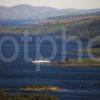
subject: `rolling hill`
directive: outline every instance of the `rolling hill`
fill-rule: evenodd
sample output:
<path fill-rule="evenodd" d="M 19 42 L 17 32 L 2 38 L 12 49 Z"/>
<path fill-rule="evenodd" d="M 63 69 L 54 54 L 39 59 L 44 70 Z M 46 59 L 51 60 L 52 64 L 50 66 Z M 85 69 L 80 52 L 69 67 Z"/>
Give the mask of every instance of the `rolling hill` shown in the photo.
<path fill-rule="evenodd" d="M 49 23 L 44 23 L 37 25 L 27 25 L 23 26 L 25 25 L 21 26 L 0 26 L 0 33 L 5 34 L 3 33 L 18 34 L 22 34 L 26 31 L 24 30 L 27 30 L 29 34 L 44 34 L 49 35 L 47 34 L 52 35 L 61 36 L 63 28 L 66 29 L 66 38 L 70 36 L 77 36 L 82 39 L 89 39 L 100 35 L 100 16 L 90 16 L 92 17 L 88 16 L 90 17 L 80 17 L 72 19 L 63 19 L 62 21 L 62 19 L 58 21 L 48 22 Z"/>

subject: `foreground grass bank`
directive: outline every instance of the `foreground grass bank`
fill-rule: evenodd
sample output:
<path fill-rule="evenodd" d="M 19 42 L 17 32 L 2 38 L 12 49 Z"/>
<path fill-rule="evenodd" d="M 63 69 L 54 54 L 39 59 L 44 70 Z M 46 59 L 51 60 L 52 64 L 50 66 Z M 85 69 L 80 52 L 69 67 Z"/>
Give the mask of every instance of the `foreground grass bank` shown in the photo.
<path fill-rule="evenodd" d="M 21 94 L 15 95 L 11 95 L 5 92 L 1 91 L 0 92 L 0 100 L 58 100 L 55 96 L 51 96 L 46 94 Z"/>

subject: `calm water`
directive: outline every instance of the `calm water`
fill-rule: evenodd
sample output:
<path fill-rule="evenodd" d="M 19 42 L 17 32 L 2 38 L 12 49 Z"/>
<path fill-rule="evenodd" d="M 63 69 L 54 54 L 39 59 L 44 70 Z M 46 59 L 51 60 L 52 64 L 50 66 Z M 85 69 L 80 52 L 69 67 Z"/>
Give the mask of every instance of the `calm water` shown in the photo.
<path fill-rule="evenodd" d="M 29 63 L 24 60 L 24 45 L 22 41 L 20 41 L 20 40 L 22 36 L 21 35 L 19 36 L 12 36 L 18 41 L 19 45 L 19 51 L 18 58 L 12 62 L 11 63 L 7 63 L 3 62 L 0 58 L 0 88 L 9 88 L 14 89 L 29 85 L 43 85 L 58 86 L 65 89 L 65 91 L 57 92 L 49 92 L 48 94 L 54 95 L 58 97 L 61 100 L 100 100 L 100 68 L 92 67 L 93 68 L 88 67 L 82 68 L 76 67 L 74 68 L 70 67 L 64 68 L 66 67 L 61 67 L 49 65 L 41 65 L 41 70 L 40 72 L 36 72 L 36 65 L 32 64 L 31 62 Z M 53 60 L 57 61 L 61 60 L 62 56 L 61 50 L 62 45 L 66 45 L 67 55 L 65 56 L 70 57 L 77 57 L 77 54 L 72 54 L 68 51 L 72 51 L 77 49 L 77 48 L 76 44 L 72 42 L 68 45 L 64 44 L 61 43 L 61 39 L 59 38 L 55 38 L 55 35 L 54 38 L 55 42 L 56 40 L 57 46 L 57 53 Z M 50 42 L 46 41 L 41 44 L 41 52 L 44 58 L 48 57 L 51 55 L 52 51 L 52 46 Z M 8 57 L 12 56 L 12 54 L 14 51 L 14 47 L 12 43 L 8 41 L 4 43 L 2 47 L 2 52 L 4 56 Z M 36 36 L 32 36 L 32 42 L 29 43 L 29 57 L 32 57 L 34 60 L 36 57 Z M 86 46 L 86 43 L 83 43 L 83 48 L 87 47 Z M 0 38 L 1 40 L 4 36 L 3 34 Z M 83 55 L 83 57 L 86 57 L 88 55 Z"/>
<path fill-rule="evenodd" d="M 0 25 L 3 26 L 17 26 L 26 25 L 30 22 L 34 20 L 29 19 L 31 20 L 25 19 L 21 20 L 23 19 L 19 20 L 15 19 L 17 20 L 0 20 Z"/>

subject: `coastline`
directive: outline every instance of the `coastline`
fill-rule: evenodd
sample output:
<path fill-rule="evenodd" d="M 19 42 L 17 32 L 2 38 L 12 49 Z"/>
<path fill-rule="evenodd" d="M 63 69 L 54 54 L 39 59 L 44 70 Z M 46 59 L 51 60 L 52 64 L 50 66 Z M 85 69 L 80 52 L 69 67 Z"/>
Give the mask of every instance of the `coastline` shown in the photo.
<path fill-rule="evenodd" d="M 65 63 L 52 63 L 48 64 L 51 65 L 61 67 L 100 67 L 100 66 L 99 62 L 98 64 L 81 64 L 83 63 L 79 64 L 77 64 L 71 63 L 73 64 Z"/>

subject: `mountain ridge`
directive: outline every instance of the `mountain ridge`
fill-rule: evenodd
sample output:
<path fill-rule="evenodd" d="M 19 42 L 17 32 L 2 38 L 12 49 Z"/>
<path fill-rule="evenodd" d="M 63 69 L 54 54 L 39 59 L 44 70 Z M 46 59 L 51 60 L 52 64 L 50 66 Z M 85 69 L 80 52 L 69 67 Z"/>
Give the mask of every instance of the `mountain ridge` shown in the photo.
<path fill-rule="evenodd" d="M 72 15 L 83 14 L 92 13 L 100 11 L 99 7 L 98 9 L 86 9 L 88 10 L 82 9 L 76 9 L 72 8 L 66 9 L 58 9 L 50 7 L 44 7 L 46 6 L 42 7 L 35 7 L 30 5 L 24 4 L 20 4 L 22 5 L 18 5 L 10 7 L 0 6 L 0 19 L 38 19 L 36 18 L 42 19 L 46 19 L 48 17 L 62 16 L 65 15 Z"/>

